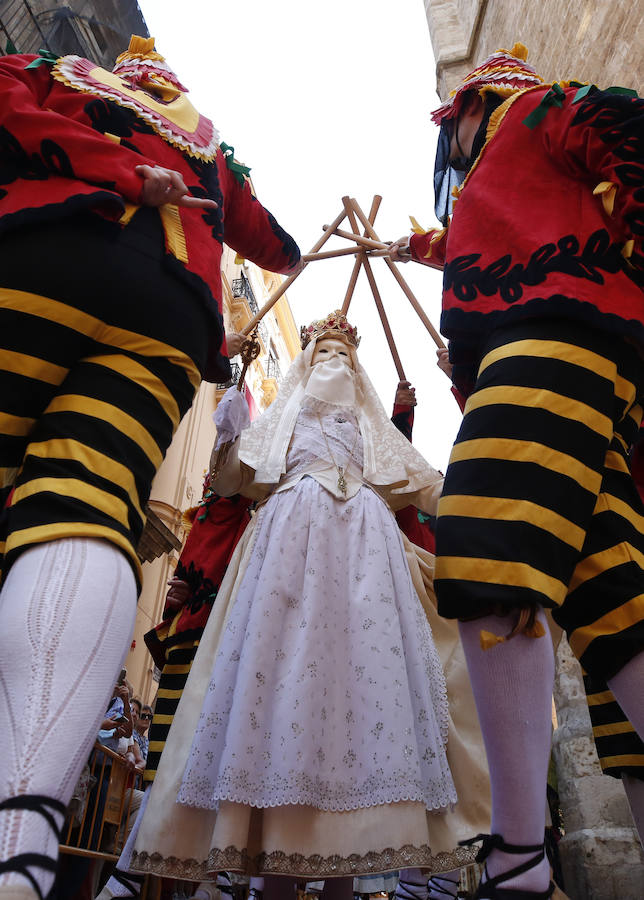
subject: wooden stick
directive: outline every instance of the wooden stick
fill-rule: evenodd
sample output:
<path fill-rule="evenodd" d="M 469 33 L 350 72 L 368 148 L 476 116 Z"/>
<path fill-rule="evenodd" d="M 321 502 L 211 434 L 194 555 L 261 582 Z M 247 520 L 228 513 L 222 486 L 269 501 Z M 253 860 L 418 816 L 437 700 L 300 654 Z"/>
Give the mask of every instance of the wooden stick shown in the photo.
<path fill-rule="evenodd" d="M 334 234 L 343 238 L 354 241 L 364 247 L 370 249 L 387 249 L 389 245 L 381 241 L 374 240 L 370 238 L 357 234 L 348 232 L 341 229 L 335 228 Z"/>
<path fill-rule="evenodd" d="M 354 211 L 351 205 L 349 196 L 342 196 L 342 202 L 353 233 L 358 233 L 358 226 Z"/>
<path fill-rule="evenodd" d="M 363 251 L 359 251 L 359 254 L 356 258 L 353 270 L 350 277 L 348 286 L 343 303 L 341 308 L 341 312 L 346 315 L 348 311 L 356 285 L 363 259 L 365 255 Z"/>
<path fill-rule="evenodd" d="M 244 327 L 240 333 L 246 335 L 250 333 L 258 323 L 288 289 L 308 264 L 305 260 L 303 267 L 297 272 L 287 278 L 270 296 L 266 302 L 255 315 Z M 326 231 L 318 241 L 316 242 L 307 255 L 317 253 L 330 237 L 333 231 Z M 343 207 L 343 209 L 334 220 L 332 227 L 330 226 L 333 230 L 340 225 L 347 215 Z"/>
<path fill-rule="evenodd" d="M 365 258 L 362 263 L 370 285 L 381 320 L 385 334 L 400 381 L 407 381 L 389 323 L 384 307 L 369 260 Z"/>
<path fill-rule="evenodd" d="M 445 348 L 445 345 L 441 337 L 430 321 L 423 308 L 411 290 L 411 289 L 390 258 L 385 257 L 385 262 L 410 302 L 412 306 L 427 329 L 438 348 Z M 370 235 L 373 240 L 378 241 L 378 236 L 373 227 L 369 222 L 356 200 L 352 198 L 351 203 L 354 208 L 356 214 L 362 223 L 366 232 Z"/>
<path fill-rule="evenodd" d="M 361 266 L 364 255 L 360 254 L 356 259 L 347 290 L 341 309 L 342 313 L 346 315 L 350 305 Z M 375 195 L 373 199 L 371 209 L 369 215 L 369 220 L 372 225 L 375 221 L 382 198 L 380 195 Z M 357 230 L 357 225 L 351 204 L 350 197 L 343 198 L 343 203 L 348 217 L 349 208 L 353 217 L 350 221 L 355 233 Z M 355 222 L 355 229 L 353 227 Z"/>
<path fill-rule="evenodd" d="M 302 258 L 307 263 L 312 261 L 357 254 L 361 252 L 360 248 L 356 246 L 352 247 L 348 247 L 338 248 L 331 250 L 314 253 L 305 254 Z"/>

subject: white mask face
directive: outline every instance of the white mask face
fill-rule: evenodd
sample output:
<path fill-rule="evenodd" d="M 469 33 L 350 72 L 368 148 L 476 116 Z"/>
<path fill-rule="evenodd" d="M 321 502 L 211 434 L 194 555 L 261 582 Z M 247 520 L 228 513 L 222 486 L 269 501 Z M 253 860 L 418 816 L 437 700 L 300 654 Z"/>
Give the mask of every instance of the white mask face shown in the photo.
<path fill-rule="evenodd" d="M 312 371 L 307 383 L 305 393 L 320 400 L 345 406 L 355 406 L 355 393 L 354 374 L 351 364 L 351 358 L 346 344 L 340 340 L 330 339 L 324 341 L 316 348 L 312 358 Z"/>
<path fill-rule="evenodd" d="M 340 339 L 332 338 L 326 338 L 317 342 L 311 361 L 311 365 L 314 366 L 318 363 L 328 361 L 332 359 L 338 359 L 352 370 L 352 363 L 349 349 L 346 343 Z"/>

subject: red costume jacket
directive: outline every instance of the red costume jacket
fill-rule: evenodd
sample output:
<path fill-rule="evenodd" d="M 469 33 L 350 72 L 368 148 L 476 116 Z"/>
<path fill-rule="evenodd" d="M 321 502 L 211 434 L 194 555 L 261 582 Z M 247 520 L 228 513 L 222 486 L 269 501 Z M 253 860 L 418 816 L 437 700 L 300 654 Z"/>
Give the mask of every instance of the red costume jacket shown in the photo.
<path fill-rule="evenodd" d="M 444 287 L 441 332 L 450 339 L 450 358 L 455 365 L 454 382 L 467 393 L 471 390 L 480 344 L 492 329 L 526 317 L 563 317 L 584 320 L 588 325 L 627 336 L 644 346 L 644 100 L 627 94 L 556 85 L 554 90 L 544 85 L 512 96 L 492 113 L 485 144 L 460 190 L 449 229 L 411 235 L 411 256 L 418 261 L 444 265 Z M 538 124 L 524 121 L 540 105 L 546 114 Z"/>
<path fill-rule="evenodd" d="M 91 91 L 91 86 L 75 87 L 58 79 L 49 64 L 25 68 L 36 56 L 11 55 L 0 58 L 0 232 L 31 223 L 53 221 L 80 211 L 92 210 L 124 226 L 141 201 L 142 179 L 134 170 L 138 164 L 158 165 L 180 172 L 192 195 L 214 199 L 219 205 L 216 210 L 193 209 L 167 205 L 159 210 L 166 237 L 165 265 L 174 276 L 188 282 L 215 318 L 221 322 L 222 294 L 220 268 L 223 241 L 262 268 L 285 273 L 297 263 L 300 253 L 294 241 L 252 194 L 248 182 L 228 165 L 219 147 L 213 160 L 204 159 L 168 140 L 161 131 L 133 109 Z M 207 380 L 221 381 L 229 377 L 230 367 L 214 346 L 205 375 Z M 135 94 L 135 89 L 123 79 L 123 88 Z M 88 64 L 94 74 L 104 72 Z"/>

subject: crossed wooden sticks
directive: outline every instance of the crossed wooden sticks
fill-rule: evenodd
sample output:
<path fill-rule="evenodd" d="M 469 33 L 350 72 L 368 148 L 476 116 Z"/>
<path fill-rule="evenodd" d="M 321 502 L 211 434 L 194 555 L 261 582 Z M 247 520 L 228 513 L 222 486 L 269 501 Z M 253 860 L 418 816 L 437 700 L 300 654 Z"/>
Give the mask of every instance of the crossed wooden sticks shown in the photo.
<path fill-rule="evenodd" d="M 438 348 L 445 348 L 444 343 L 409 286 L 388 255 L 390 245 L 380 240 L 374 228 L 374 223 L 382 200 L 382 196 L 376 195 L 373 199 L 369 217 L 366 217 L 356 200 L 347 196 L 342 198 L 343 209 L 330 225 L 323 226 L 323 235 L 303 258 L 304 265 L 298 272 L 288 277 L 270 296 L 268 300 L 242 330 L 243 334 L 248 335 L 291 285 L 309 263 L 318 260 L 348 255 L 357 255 L 341 310 L 346 315 L 351 302 L 360 270 L 364 268 L 384 330 L 398 376 L 401 381 L 406 380 L 404 371 L 372 269 L 370 257 L 383 257 L 386 264 L 416 312 Z M 351 246 L 320 252 L 321 248 L 333 234 L 353 242 Z M 352 231 L 344 231 L 340 226 L 347 218 Z M 361 235 L 358 223 L 358 219 L 364 230 Z"/>

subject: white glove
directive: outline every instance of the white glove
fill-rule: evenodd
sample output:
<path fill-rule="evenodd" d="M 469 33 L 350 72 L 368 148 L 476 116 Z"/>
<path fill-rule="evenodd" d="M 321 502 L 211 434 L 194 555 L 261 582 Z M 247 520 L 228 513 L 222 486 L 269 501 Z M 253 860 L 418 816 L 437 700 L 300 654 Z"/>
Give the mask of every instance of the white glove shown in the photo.
<path fill-rule="evenodd" d="M 250 417 L 248 404 L 244 395 L 235 386 L 231 386 L 225 393 L 213 414 L 213 420 L 217 429 L 217 441 L 215 445 L 215 451 L 225 442 L 232 442 L 240 435 L 242 431 L 250 425 Z"/>

